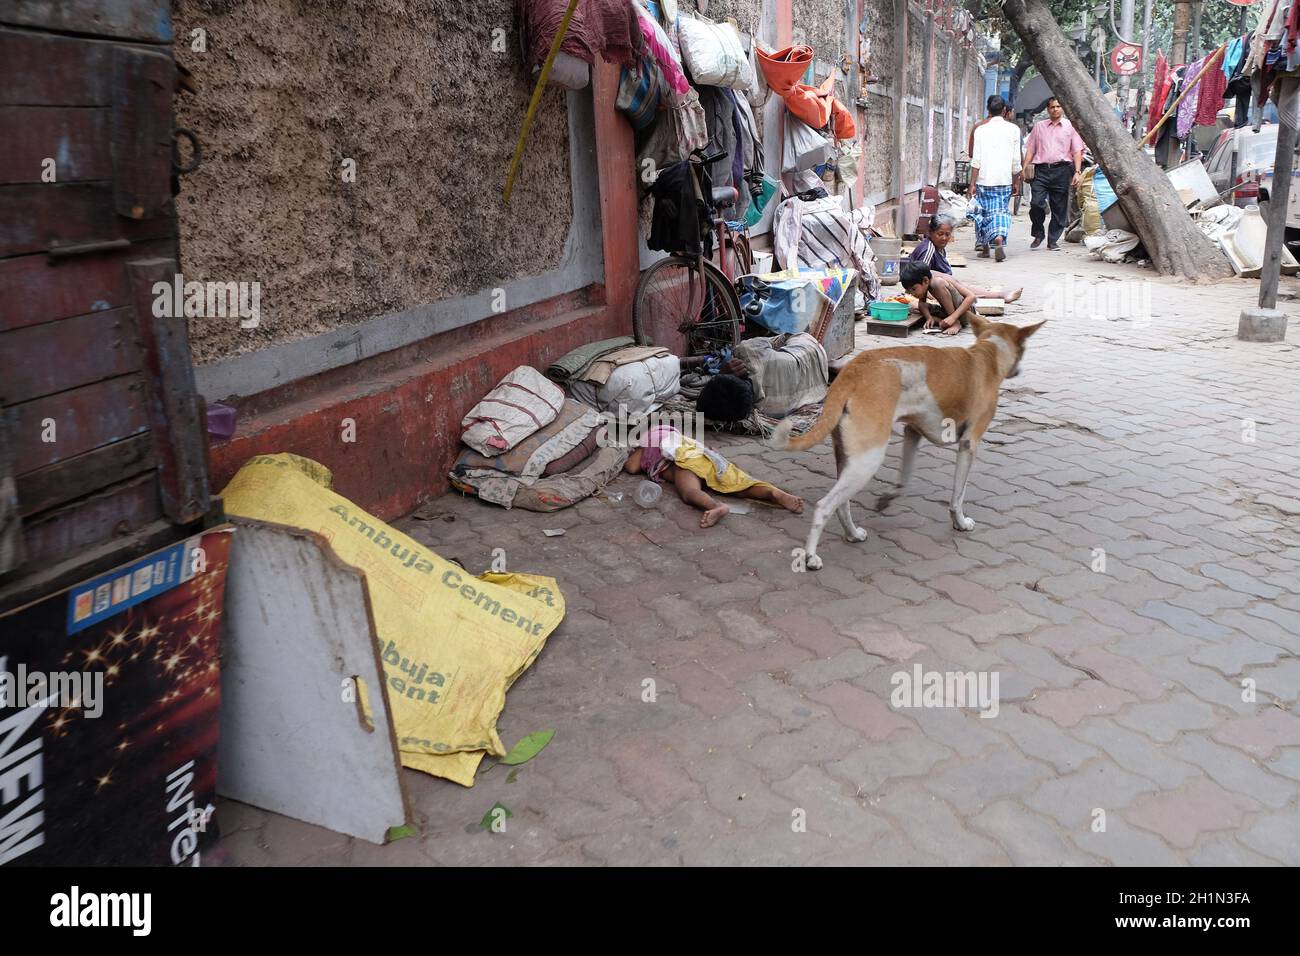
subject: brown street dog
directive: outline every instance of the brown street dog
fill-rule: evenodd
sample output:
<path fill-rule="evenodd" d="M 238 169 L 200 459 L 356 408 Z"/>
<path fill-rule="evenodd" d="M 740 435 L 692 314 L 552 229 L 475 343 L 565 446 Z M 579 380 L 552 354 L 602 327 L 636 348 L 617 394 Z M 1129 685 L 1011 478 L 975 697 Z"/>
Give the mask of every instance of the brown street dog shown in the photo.
<path fill-rule="evenodd" d="M 865 541 L 867 531 L 855 525 L 850 512 L 850 498 L 865 487 L 881 465 L 894 424 L 901 421 L 905 427 L 898 487 L 877 503 L 881 509 L 903 491 L 912 471 L 916 448 L 922 436 L 934 444 L 957 445 L 958 453 L 950 511 L 954 528 L 970 532 L 975 523 L 963 513 L 965 489 L 976 449 L 996 410 L 1002 380 L 1017 375 L 1027 339 L 1045 322 L 1024 326 L 993 322 L 973 314 L 970 321 L 977 340 L 970 348 L 911 346 L 870 350 L 859 355 L 841 371 L 829 389 L 821 415 L 807 433 L 790 439 L 791 420 L 780 424 L 769 442 L 777 449 L 805 450 L 832 436 L 839 478 L 816 507 L 805 549 L 806 568 L 814 571 L 823 565 L 816 548 L 830 512 L 837 512 L 849 541 Z"/>

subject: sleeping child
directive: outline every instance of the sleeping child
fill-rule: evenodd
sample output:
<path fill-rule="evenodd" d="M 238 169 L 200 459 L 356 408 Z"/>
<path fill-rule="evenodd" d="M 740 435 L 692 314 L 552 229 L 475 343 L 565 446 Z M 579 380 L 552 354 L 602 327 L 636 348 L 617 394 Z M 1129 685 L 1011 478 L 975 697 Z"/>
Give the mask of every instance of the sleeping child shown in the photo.
<path fill-rule="evenodd" d="M 729 512 L 729 506 L 720 503 L 704 490 L 706 486 L 714 492 L 774 503 L 798 515 L 803 510 L 803 500 L 768 483 L 757 481 L 714 451 L 686 436 L 672 426 L 656 425 L 648 430 L 640 446 L 634 450 L 625 465 L 625 471 L 632 474 L 642 473 L 657 483 L 671 481 L 682 500 L 704 512 L 699 524 L 701 528 L 710 528 Z"/>

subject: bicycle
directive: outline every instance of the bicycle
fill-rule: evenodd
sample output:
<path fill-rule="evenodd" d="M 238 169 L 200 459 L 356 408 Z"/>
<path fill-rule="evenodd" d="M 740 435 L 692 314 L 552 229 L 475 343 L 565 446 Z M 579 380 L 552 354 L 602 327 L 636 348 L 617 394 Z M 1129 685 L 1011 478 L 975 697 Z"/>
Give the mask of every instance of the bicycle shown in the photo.
<path fill-rule="evenodd" d="M 736 278 L 752 269 L 752 255 L 744 230 L 733 230 L 717 212 L 735 203 L 738 194 L 734 186 L 712 188 L 703 168 L 726 157 L 726 152 L 704 157 L 702 150 L 695 150 L 687 160 L 697 199 L 708 215 L 710 231 L 716 230 L 721 268 L 710 262 L 705 254 L 673 254 L 655 263 L 641 277 L 633 302 L 633 329 L 637 344 L 651 344 L 647 329 L 670 326 L 686 336 L 685 354 L 689 356 L 715 354 L 739 343 L 743 328 L 743 315 L 734 284 Z"/>

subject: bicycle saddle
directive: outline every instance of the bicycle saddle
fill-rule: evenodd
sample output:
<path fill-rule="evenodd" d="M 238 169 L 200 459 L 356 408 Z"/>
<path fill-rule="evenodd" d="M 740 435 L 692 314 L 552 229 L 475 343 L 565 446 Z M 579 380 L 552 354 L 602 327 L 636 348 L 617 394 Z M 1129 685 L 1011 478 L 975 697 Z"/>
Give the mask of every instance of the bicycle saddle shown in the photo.
<path fill-rule="evenodd" d="M 738 201 L 738 193 L 735 187 L 729 186 L 715 187 L 712 190 L 712 201 L 715 206 L 723 208 L 733 205 Z"/>

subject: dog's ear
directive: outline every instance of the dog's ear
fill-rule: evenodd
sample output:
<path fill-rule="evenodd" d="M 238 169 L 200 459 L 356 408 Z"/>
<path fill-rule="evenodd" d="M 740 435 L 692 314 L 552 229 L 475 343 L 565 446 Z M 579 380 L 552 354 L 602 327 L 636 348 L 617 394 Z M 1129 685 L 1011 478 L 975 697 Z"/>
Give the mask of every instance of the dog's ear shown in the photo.
<path fill-rule="evenodd" d="M 993 324 L 988 320 L 977 313 L 973 312 L 969 312 L 969 319 L 972 330 L 977 338 L 980 338 L 989 332 Z"/>
<path fill-rule="evenodd" d="M 1016 332 L 1018 342 L 1023 345 L 1026 340 L 1045 324 L 1047 320 L 1044 319 L 1030 325 L 1017 327 Z"/>

